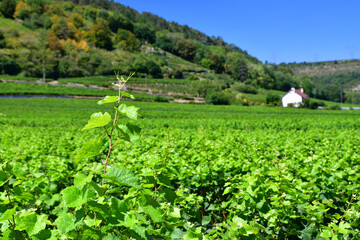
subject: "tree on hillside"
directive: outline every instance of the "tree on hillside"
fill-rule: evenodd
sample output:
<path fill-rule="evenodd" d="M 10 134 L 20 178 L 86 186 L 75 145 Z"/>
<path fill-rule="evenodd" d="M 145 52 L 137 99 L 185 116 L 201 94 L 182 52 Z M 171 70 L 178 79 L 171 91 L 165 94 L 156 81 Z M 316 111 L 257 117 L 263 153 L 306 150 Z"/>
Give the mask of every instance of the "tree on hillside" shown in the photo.
<path fill-rule="evenodd" d="M 192 41 L 185 39 L 182 39 L 178 40 L 174 48 L 174 49 L 179 56 L 189 61 L 191 61 L 194 59 L 196 52 L 196 46 Z"/>
<path fill-rule="evenodd" d="M 235 65 L 237 65 L 233 72 L 232 73 L 232 77 L 236 80 L 238 80 L 242 82 L 246 81 L 248 77 L 248 69 L 247 65 L 245 61 L 241 60 Z"/>
<path fill-rule="evenodd" d="M 13 18 L 13 15 L 15 11 L 16 5 L 16 1 L 14 0 L 2 0 L 1 7 L 0 5 L 0 10 L 5 17 L 9 18 Z"/>
<path fill-rule="evenodd" d="M 140 43 L 139 41 L 133 33 L 127 30 L 119 28 L 116 34 L 114 39 L 115 45 L 115 47 L 119 47 L 127 51 L 132 51 L 130 52 L 138 51 L 140 48 Z"/>
<path fill-rule="evenodd" d="M 111 33 L 110 29 L 109 29 L 105 26 L 102 24 L 98 23 L 92 25 L 90 30 L 86 35 L 85 37 L 89 40 L 89 42 L 93 43 L 96 47 L 105 49 L 110 50 L 112 49 Z"/>
<path fill-rule="evenodd" d="M 141 24 L 136 24 L 134 27 L 133 33 L 134 33 L 136 37 L 142 40 L 152 44 L 153 43 L 157 40 L 156 39 L 155 31 L 152 30 L 146 26 L 145 26 Z"/>
<path fill-rule="evenodd" d="M 214 69 L 216 73 L 223 73 L 225 69 L 224 67 L 225 59 L 223 56 L 215 55 L 217 54 L 211 54 L 209 58 L 214 64 L 213 71 Z"/>
<path fill-rule="evenodd" d="M 131 31 L 133 31 L 134 26 L 133 24 L 129 19 L 124 16 L 120 14 L 116 14 L 114 15 L 110 15 L 108 18 L 109 26 L 112 31 L 115 32 L 120 28 Z"/>

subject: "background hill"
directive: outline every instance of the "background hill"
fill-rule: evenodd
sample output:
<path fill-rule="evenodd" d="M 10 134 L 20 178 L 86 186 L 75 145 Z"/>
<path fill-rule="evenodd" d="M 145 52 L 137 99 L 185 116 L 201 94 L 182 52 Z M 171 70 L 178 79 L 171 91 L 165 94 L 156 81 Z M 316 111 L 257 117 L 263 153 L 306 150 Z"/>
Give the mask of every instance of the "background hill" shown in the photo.
<path fill-rule="evenodd" d="M 19 0 L 2 0 L 0 6 L 0 72 L 7 75 L 1 79 L 27 80 L 33 78 L 51 81 L 72 78 L 76 83 L 84 83 L 84 78 L 76 82 L 77 77 L 109 76 L 117 72 L 126 75 L 136 71 L 136 77 L 142 79 L 167 79 L 167 94 L 180 94 L 205 98 L 207 102 L 217 104 L 249 104 L 244 94 L 257 94 L 260 89 L 271 90 L 288 91 L 291 87 L 304 88 L 305 92 L 312 97 L 325 100 L 340 101 L 340 88 L 334 83 L 315 81 L 310 77 L 300 74 L 295 74 L 291 66 L 264 64 L 237 46 L 227 43 L 220 37 L 209 36 L 188 26 L 183 26 L 146 12 L 140 13 L 133 9 L 107 0 L 75 0 L 71 1 Z M 111 82 L 102 77 L 87 83 L 105 87 L 111 86 Z M 172 83 L 176 83 L 177 89 L 171 89 Z M 155 87 L 151 90 L 157 91 L 163 90 Z M 185 84 L 177 80 L 188 80 Z M 148 85 L 144 80 L 141 84 Z"/>
<path fill-rule="evenodd" d="M 308 76 L 316 83 L 324 85 L 334 85 L 341 89 L 345 89 L 347 97 L 347 102 L 354 103 L 360 103 L 359 93 L 360 89 L 360 60 L 340 60 L 338 61 L 332 61 L 320 62 L 306 63 L 308 62 L 301 63 L 297 63 L 281 64 L 281 66 L 287 67 L 291 69 L 295 75 L 300 76 Z"/>

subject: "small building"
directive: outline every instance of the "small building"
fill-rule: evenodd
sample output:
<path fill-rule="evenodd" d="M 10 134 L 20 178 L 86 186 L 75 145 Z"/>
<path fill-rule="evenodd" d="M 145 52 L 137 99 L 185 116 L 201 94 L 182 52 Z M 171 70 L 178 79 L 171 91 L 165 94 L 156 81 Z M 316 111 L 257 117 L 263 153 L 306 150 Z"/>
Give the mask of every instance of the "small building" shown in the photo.
<path fill-rule="evenodd" d="M 283 107 L 287 107 L 290 103 L 291 104 L 295 107 L 299 107 L 303 103 L 303 99 L 306 99 L 310 97 L 308 95 L 304 93 L 303 88 L 300 89 L 300 90 L 293 88 L 291 88 L 286 94 L 282 96 L 282 103 Z"/>

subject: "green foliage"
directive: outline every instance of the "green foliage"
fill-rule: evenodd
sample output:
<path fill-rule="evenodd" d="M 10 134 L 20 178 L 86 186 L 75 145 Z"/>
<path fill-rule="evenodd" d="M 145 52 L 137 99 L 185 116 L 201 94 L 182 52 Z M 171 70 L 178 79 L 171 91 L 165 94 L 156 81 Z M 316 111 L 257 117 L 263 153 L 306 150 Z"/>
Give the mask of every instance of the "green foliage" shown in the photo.
<path fill-rule="evenodd" d="M 305 99 L 304 98 L 302 107 L 310 109 L 317 109 L 319 107 L 319 103 L 315 101 L 311 101 L 310 99 Z"/>
<path fill-rule="evenodd" d="M 357 151 L 360 141 L 357 135 L 359 111 L 313 111 L 305 109 L 273 108 L 252 108 L 237 106 L 191 105 L 132 102 L 145 118 L 135 121 L 142 129 L 140 143 L 136 145 L 126 141 L 115 128 L 111 145 L 121 138 L 111 151 L 107 171 L 103 173 L 104 161 L 108 153 L 109 143 L 104 141 L 108 136 L 102 127 L 87 131 L 80 131 L 91 112 L 113 112 L 116 102 L 96 104 L 98 100 L 80 99 L 0 99 L 0 111 L 7 114 L 5 125 L 1 125 L 0 213 L 1 237 L 6 239 L 114 239 L 118 238 L 191 239 L 333 239 L 356 239 L 359 233 L 358 225 L 359 213 L 358 179 L 359 173 Z M 119 125 L 134 125 L 133 120 L 122 117 Z M 88 152 L 76 165 L 72 156 Z"/>
<path fill-rule="evenodd" d="M 229 105 L 231 101 L 231 100 L 229 96 L 223 92 L 215 91 L 211 91 L 206 93 L 206 103 L 210 104 L 219 105 Z"/>
<path fill-rule="evenodd" d="M 97 23 L 92 25 L 90 30 L 87 34 L 86 37 L 89 41 L 89 42 L 93 43 L 96 47 L 105 49 L 110 50 L 112 49 L 111 32 L 107 27 L 100 23 Z"/>
<path fill-rule="evenodd" d="M 0 10 L 3 15 L 8 18 L 13 18 L 13 16 L 15 9 L 16 5 L 16 1 L 14 0 L 2 0 L 0 7 Z"/>
<path fill-rule="evenodd" d="M 268 94 L 266 97 L 266 102 L 267 104 L 280 105 L 281 103 L 281 97 L 279 95 L 273 94 Z"/>
<path fill-rule="evenodd" d="M 153 101 L 156 102 L 169 102 L 169 99 L 163 96 L 157 95 L 159 96 L 155 96 Z"/>
<path fill-rule="evenodd" d="M 120 47 L 125 50 L 128 51 L 132 52 L 137 51 L 140 49 L 140 43 L 139 41 L 132 32 L 119 28 L 116 33 L 114 41 L 115 41 L 115 47 Z"/>
<path fill-rule="evenodd" d="M 194 59 L 196 52 L 196 46 L 192 41 L 184 39 L 179 39 L 174 47 L 174 51 L 181 57 L 189 61 L 191 61 Z"/>
<path fill-rule="evenodd" d="M 255 87 L 251 85 L 241 84 L 235 84 L 233 87 L 235 90 L 241 92 L 246 93 L 257 94 L 258 92 L 258 91 Z"/>
<path fill-rule="evenodd" d="M 135 24 L 133 32 L 138 39 L 145 41 L 149 43 L 153 43 L 157 40 L 156 39 L 155 31 L 152 30 L 146 26 L 141 24 Z"/>

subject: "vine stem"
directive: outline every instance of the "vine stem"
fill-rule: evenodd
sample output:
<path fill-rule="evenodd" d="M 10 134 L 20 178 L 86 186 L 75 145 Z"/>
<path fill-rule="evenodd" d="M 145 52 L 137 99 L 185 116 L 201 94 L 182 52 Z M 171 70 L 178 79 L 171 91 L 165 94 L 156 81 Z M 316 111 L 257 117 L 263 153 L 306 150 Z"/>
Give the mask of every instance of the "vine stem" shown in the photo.
<path fill-rule="evenodd" d="M 113 133 L 116 123 L 118 120 L 120 116 L 118 116 L 118 107 L 120 106 L 121 98 L 122 98 L 121 93 L 121 89 L 123 85 L 121 86 L 119 86 L 119 90 L 118 94 L 119 98 L 118 99 L 117 104 L 115 104 L 116 111 L 115 112 L 113 124 L 111 128 L 110 134 L 106 127 L 105 125 L 104 127 L 105 131 L 109 139 L 109 144 L 108 153 L 105 161 L 104 166 L 103 174 L 107 173 L 106 172 L 107 167 L 111 152 L 114 146 L 115 146 L 119 139 L 118 138 L 112 146 L 112 139 Z M 104 185 L 105 178 L 103 178 L 101 186 L 102 185 Z"/>

